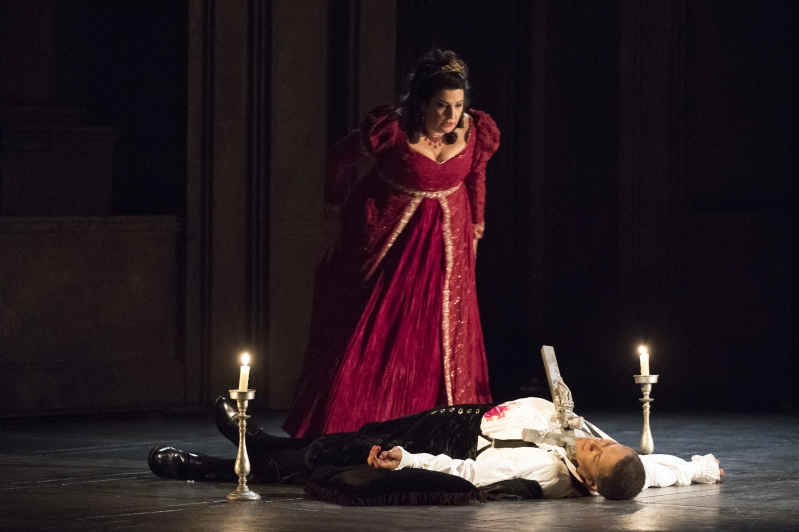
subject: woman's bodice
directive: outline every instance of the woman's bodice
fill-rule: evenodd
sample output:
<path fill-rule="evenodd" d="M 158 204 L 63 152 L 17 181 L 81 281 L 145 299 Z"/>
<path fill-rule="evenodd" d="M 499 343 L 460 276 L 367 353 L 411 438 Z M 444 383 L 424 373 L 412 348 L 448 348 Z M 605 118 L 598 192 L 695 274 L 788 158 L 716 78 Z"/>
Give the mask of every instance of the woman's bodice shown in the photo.
<path fill-rule="evenodd" d="M 389 180 L 411 189 L 423 191 L 437 191 L 449 189 L 457 185 L 463 181 L 471 168 L 475 144 L 471 128 L 466 134 L 466 144 L 458 153 L 441 162 L 435 161 L 423 154 L 415 150 L 409 145 L 406 133 L 398 125 L 398 120 L 394 123 L 387 126 L 394 132 L 393 138 L 376 155 L 376 171 Z"/>
<path fill-rule="evenodd" d="M 481 226 L 483 221 L 485 194 L 485 170 L 487 162 L 499 147 L 499 129 L 488 114 L 474 109 L 469 111 L 471 122 L 465 147 L 458 153 L 442 162 L 438 162 L 413 149 L 408 143 L 408 135 L 402 127 L 400 114 L 393 106 L 385 105 L 376 108 L 366 115 L 360 127 L 332 148 L 328 158 L 326 170 L 325 199 L 328 204 L 341 205 L 348 193 L 349 175 L 358 164 L 368 158 L 376 158 L 375 170 L 382 178 L 403 188 L 416 191 L 435 192 L 445 191 L 464 183 L 474 224 Z"/>

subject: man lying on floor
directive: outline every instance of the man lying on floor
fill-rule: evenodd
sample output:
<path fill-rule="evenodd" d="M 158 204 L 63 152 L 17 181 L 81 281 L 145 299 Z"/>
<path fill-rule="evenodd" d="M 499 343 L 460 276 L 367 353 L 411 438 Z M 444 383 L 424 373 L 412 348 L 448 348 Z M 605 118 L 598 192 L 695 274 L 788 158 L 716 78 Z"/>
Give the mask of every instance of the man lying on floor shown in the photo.
<path fill-rule="evenodd" d="M 326 466 L 343 467 L 367 463 L 379 469 L 419 468 L 447 473 L 464 478 L 479 488 L 505 480 L 518 478 L 534 480 L 540 484 L 544 498 L 576 497 L 599 494 L 614 500 L 632 499 L 645 488 L 718 482 L 724 474 L 713 455 L 694 456 L 691 463 L 670 455 L 639 456 L 630 448 L 622 445 L 588 423 L 577 431 L 576 459 L 571 461 L 561 447 L 520 441 L 524 428 L 543 430 L 558 426 L 553 403 L 539 398 L 526 398 L 497 405 L 461 405 L 430 410 L 399 419 L 366 424 L 357 432 L 325 435 L 314 439 L 281 438 L 269 435 L 256 425 L 248 423 L 246 440 L 254 482 L 304 482 L 315 469 Z M 150 450 L 148 465 L 158 477 L 188 480 L 218 479 L 235 481 L 234 461 L 160 446 Z M 214 407 L 216 424 L 222 434 L 237 446 L 239 437 L 234 403 L 219 396 Z"/>

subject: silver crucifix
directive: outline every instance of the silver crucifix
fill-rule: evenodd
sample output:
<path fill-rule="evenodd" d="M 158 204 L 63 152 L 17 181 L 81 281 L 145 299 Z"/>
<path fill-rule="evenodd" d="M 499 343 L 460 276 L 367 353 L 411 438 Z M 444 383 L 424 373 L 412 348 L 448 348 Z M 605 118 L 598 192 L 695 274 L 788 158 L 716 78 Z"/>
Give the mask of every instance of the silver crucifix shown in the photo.
<path fill-rule="evenodd" d="M 574 429 L 582 428 L 585 420 L 574 413 L 574 404 L 571 393 L 560 374 L 553 346 L 542 346 L 541 352 L 545 367 L 548 382 L 559 426 L 546 430 L 523 429 L 523 440 L 535 443 L 542 443 L 564 447 L 569 457 L 574 458 L 576 451 L 575 446 L 577 438 L 574 433 Z"/>

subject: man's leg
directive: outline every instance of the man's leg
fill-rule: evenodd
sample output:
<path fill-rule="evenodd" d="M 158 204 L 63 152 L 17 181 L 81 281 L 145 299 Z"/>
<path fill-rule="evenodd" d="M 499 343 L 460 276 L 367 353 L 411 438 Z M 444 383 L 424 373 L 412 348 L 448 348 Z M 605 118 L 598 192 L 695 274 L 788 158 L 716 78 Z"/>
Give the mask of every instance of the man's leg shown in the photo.
<path fill-rule="evenodd" d="M 357 431 L 358 438 L 346 437 L 320 442 L 310 447 L 308 460 L 313 464 L 334 465 L 360 463 L 361 455 L 366 456 L 373 445 L 379 445 L 384 448 L 399 445 L 414 453 L 446 454 L 456 459 L 475 458 L 477 438 L 480 434 L 480 424 L 483 416 L 494 404 L 465 404 L 448 407 L 441 407 L 390 420 L 366 424 Z M 316 441 L 312 438 L 283 438 L 270 435 L 255 423 L 248 423 L 246 437 L 247 448 L 251 454 L 266 453 L 280 449 L 295 449 L 307 447 Z M 235 417 L 237 410 L 234 402 L 219 396 L 214 407 L 214 414 L 217 427 L 224 436 L 237 446 L 239 437 L 238 424 Z"/>
<path fill-rule="evenodd" d="M 297 449 L 306 447 L 312 442 L 313 438 L 298 438 L 280 437 L 269 435 L 259 426 L 252 422 L 247 422 L 246 439 L 247 450 L 251 454 L 267 453 L 279 449 Z M 238 419 L 235 417 L 238 412 L 235 402 L 220 396 L 216 400 L 214 407 L 214 417 L 216 425 L 221 434 L 238 447 L 239 443 Z"/>
<path fill-rule="evenodd" d="M 312 444 L 302 448 L 275 448 L 265 452 L 250 454 L 251 480 L 258 482 L 305 482 L 316 468 L 331 465 L 342 467 L 352 465 L 365 464 L 368 451 L 376 440 L 371 438 L 366 441 L 351 432 L 319 437 Z M 227 459 L 181 450 L 167 446 L 158 446 L 151 450 L 148 459 L 148 464 L 152 472 L 161 478 L 185 480 L 214 480 L 237 481 L 238 477 L 234 474 L 235 459 Z M 290 440 L 287 438 L 275 438 L 279 440 Z M 320 448 L 330 453 L 320 452 Z M 278 440 L 277 444 L 287 443 Z"/>
<path fill-rule="evenodd" d="M 480 434 L 480 424 L 483 416 L 494 404 L 470 404 L 438 408 L 391 420 L 366 424 L 355 433 L 342 433 L 326 435 L 313 439 L 283 438 L 269 435 L 254 423 L 248 423 L 247 446 L 251 454 L 266 454 L 279 450 L 304 449 L 306 462 L 311 469 L 330 465 L 342 467 L 364 463 L 372 446 L 377 445 L 386 448 L 400 445 L 413 453 L 445 454 L 453 458 L 465 459 L 476 457 L 477 438 Z M 233 402 L 220 397 L 215 406 L 215 418 L 220 431 L 238 446 L 238 428 L 230 420 L 235 412 Z"/>
<path fill-rule="evenodd" d="M 255 480 L 264 482 L 299 481 L 309 476 L 314 469 L 328 465 L 345 466 L 365 463 L 372 445 L 380 444 L 381 439 L 373 436 L 360 436 L 354 433 L 342 433 L 304 439 L 273 436 L 267 433 L 255 423 L 248 423 L 246 434 L 246 443 L 251 465 L 251 472 Z M 159 446 L 152 449 L 148 457 L 148 463 L 153 473 L 162 478 L 189 480 L 237 480 L 234 470 L 235 461 L 177 449 L 167 446 Z M 218 430 L 238 448 L 239 434 L 235 403 L 219 396 L 214 404 L 214 417 Z"/>
<path fill-rule="evenodd" d="M 167 446 L 158 446 L 151 450 L 148 457 L 148 464 L 152 472 L 161 478 L 183 480 L 213 480 L 237 482 L 238 478 L 234 471 L 235 459 L 222 458 L 181 450 Z M 260 482 L 301 481 L 307 479 L 311 472 L 305 459 L 306 449 L 285 449 L 250 456 L 252 480 Z"/>
<path fill-rule="evenodd" d="M 185 480 L 214 480 L 237 481 L 238 478 L 234 471 L 235 460 L 231 460 L 214 457 L 198 453 L 193 453 L 166 446 L 157 446 L 150 450 L 148 457 L 148 464 L 152 472 L 161 478 Z"/>
<path fill-rule="evenodd" d="M 433 454 L 446 454 L 454 458 L 474 458 L 481 417 L 492 405 L 459 405 L 436 409 L 389 421 L 367 424 L 356 433 L 343 433 L 327 435 L 314 439 L 299 439 L 271 436 L 254 423 L 248 424 L 246 440 L 253 473 L 257 479 L 268 482 L 280 481 L 288 477 L 298 479 L 308 476 L 316 468 L 327 466 L 345 467 L 364 463 L 373 444 L 386 448 L 400 444 L 411 452 L 427 452 Z M 200 479 L 212 477 L 222 479 L 233 470 L 234 459 L 227 460 L 165 447 L 152 449 L 148 462 L 154 473 L 165 478 Z M 237 412 L 232 402 L 220 397 L 215 403 L 215 420 L 220 432 L 238 447 L 238 426 L 234 416 Z"/>
<path fill-rule="evenodd" d="M 385 438 L 375 434 L 362 435 L 354 433 L 340 433 L 320 436 L 316 438 L 293 438 L 273 436 L 267 433 L 258 424 L 247 422 L 246 443 L 252 466 L 252 470 L 257 478 L 273 478 L 298 477 L 308 474 L 318 467 L 335 466 L 341 467 L 364 464 L 372 445 L 381 445 Z M 214 416 L 217 427 L 224 436 L 238 447 L 239 441 L 238 421 L 234 417 L 238 411 L 234 402 L 219 396 L 214 404 Z M 403 425 L 401 417 L 399 421 Z"/>

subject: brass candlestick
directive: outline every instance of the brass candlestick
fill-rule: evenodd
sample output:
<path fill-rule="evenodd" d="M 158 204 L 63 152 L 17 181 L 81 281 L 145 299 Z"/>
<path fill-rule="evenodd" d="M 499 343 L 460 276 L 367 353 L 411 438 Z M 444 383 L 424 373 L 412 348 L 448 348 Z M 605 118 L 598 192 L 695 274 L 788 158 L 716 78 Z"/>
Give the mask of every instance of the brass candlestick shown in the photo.
<path fill-rule="evenodd" d="M 649 422 L 650 412 L 650 403 L 654 400 L 648 396 L 652 389 L 652 384 L 658 382 L 658 375 L 635 375 L 634 378 L 636 383 L 641 385 L 641 389 L 644 397 L 638 400 L 643 403 L 643 411 L 644 423 L 640 446 L 640 454 L 652 454 L 654 450 L 654 444 Z"/>
<path fill-rule="evenodd" d="M 234 492 L 230 493 L 226 498 L 230 501 L 252 501 L 261 499 L 260 495 L 250 490 L 247 485 L 246 478 L 251 470 L 250 462 L 248 457 L 245 440 L 246 432 L 246 421 L 250 416 L 246 414 L 248 401 L 254 399 L 255 389 L 249 389 L 245 391 L 237 390 L 229 390 L 231 399 L 236 400 L 238 408 L 238 414 L 237 414 L 239 430 L 239 447 L 234 469 L 239 478 L 238 486 Z"/>

